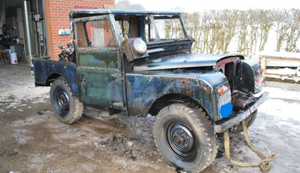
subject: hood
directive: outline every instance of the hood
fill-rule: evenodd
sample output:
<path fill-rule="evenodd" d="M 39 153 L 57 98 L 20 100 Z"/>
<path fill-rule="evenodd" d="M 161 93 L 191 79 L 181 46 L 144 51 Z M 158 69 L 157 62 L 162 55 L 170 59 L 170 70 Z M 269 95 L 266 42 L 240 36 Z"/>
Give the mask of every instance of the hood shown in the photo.
<path fill-rule="evenodd" d="M 215 66 L 218 61 L 222 59 L 225 59 L 229 57 L 239 57 L 243 60 L 243 56 L 239 55 L 226 55 L 206 54 L 179 54 L 175 55 L 172 55 L 161 57 L 157 59 L 149 60 L 143 64 L 141 64 L 134 66 L 134 71 L 140 71 L 155 70 L 170 69 L 187 68 L 196 67 L 200 67 Z"/>

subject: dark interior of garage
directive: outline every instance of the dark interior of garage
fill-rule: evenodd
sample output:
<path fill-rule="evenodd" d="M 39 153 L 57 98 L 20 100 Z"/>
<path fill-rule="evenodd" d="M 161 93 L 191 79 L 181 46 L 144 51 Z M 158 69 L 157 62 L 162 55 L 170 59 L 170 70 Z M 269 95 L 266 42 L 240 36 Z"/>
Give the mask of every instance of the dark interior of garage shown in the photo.
<path fill-rule="evenodd" d="M 44 0 L 2 0 L 0 4 L 0 63 L 8 64 L 13 63 L 23 62 L 30 63 L 33 58 L 39 57 L 47 55 L 46 36 L 46 30 L 44 16 Z"/>

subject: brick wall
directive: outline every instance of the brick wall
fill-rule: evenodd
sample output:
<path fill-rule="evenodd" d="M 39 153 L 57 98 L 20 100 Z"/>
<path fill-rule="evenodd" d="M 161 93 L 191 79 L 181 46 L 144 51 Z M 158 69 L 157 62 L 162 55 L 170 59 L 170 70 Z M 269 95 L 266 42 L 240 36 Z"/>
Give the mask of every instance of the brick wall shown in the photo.
<path fill-rule="evenodd" d="M 58 47 L 59 45 L 63 45 L 65 47 L 67 43 L 71 41 L 71 35 L 59 35 L 58 33 L 59 29 L 70 29 L 71 27 L 70 28 L 69 14 L 72 9 L 103 9 L 105 5 L 106 6 L 110 6 L 114 5 L 114 0 L 46 0 L 45 6 L 46 10 L 46 16 L 47 34 L 48 40 L 49 54 L 53 60 L 58 60 L 58 55 L 61 51 Z"/>

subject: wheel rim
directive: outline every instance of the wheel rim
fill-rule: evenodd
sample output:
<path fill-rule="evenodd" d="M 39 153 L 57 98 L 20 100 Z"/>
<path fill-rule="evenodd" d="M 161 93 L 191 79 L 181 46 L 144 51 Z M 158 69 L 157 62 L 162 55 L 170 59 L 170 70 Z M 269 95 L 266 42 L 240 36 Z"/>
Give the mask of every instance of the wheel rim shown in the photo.
<path fill-rule="evenodd" d="M 57 108 L 58 108 L 59 115 L 63 117 L 68 114 L 70 108 L 70 104 L 69 97 L 65 90 L 59 87 L 55 90 L 54 96 L 55 98 L 55 103 Z"/>
<path fill-rule="evenodd" d="M 195 149 L 196 143 L 192 130 L 185 124 L 181 122 L 173 122 L 171 123 L 170 123 L 167 129 L 167 135 L 168 145 L 172 154 L 176 156 L 178 159 L 185 160 L 191 159 L 196 154 L 196 150 Z"/>

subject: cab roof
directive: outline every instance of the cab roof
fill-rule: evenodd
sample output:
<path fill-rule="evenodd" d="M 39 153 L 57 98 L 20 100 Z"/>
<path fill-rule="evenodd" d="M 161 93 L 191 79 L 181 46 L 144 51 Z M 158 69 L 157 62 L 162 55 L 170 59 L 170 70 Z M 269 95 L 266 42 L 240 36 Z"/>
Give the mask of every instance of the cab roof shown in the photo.
<path fill-rule="evenodd" d="M 91 16 L 109 14 L 128 15 L 154 15 L 152 14 L 161 15 L 178 15 L 182 14 L 180 12 L 162 11 L 151 11 L 133 10 L 125 10 L 107 9 L 75 9 L 70 11 L 70 18 L 77 18 Z"/>

